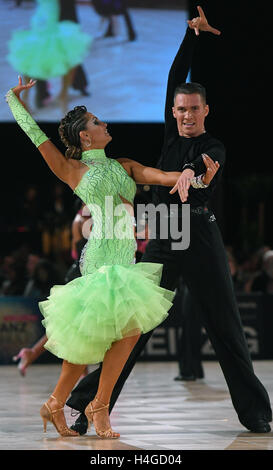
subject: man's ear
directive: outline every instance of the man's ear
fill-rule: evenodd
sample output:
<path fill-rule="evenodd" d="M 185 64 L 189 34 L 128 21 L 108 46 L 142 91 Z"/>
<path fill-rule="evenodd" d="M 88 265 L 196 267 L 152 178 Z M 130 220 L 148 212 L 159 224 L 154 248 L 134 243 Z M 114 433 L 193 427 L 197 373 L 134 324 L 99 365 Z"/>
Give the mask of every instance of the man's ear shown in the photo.
<path fill-rule="evenodd" d="M 206 104 L 205 109 L 205 116 L 207 116 L 208 115 L 210 110 L 209 111 L 209 106 L 210 105 Z"/>
<path fill-rule="evenodd" d="M 173 117 L 176 118 L 175 107 L 172 107 L 172 109 Z"/>

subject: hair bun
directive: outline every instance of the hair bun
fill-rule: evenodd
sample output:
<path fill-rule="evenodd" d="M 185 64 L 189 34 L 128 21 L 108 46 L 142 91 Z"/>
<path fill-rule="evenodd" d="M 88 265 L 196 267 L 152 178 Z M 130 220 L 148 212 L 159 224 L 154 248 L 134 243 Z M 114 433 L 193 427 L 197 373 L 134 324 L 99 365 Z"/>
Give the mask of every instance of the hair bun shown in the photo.
<path fill-rule="evenodd" d="M 73 110 L 69 111 L 66 115 L 61 121 L 58 130 L 61 140 L 67 148 L 65 154 L 66 158 L 80 159 L 82 151 L 81 148 L 80 135 L 80 131 L 86 129 L 86 125 L 88 120 L 88 116 L 86 116 L 87 108 L 83 105 L 81 106 L 76 106 Z"/>

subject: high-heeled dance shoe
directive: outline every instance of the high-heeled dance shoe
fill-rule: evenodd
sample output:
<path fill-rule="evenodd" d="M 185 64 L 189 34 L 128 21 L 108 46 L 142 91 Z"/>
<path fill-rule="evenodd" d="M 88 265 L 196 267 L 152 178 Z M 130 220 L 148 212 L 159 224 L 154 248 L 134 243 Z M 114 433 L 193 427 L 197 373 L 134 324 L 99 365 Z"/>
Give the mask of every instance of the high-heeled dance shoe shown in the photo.
<path fill-rule="evenodd" d="M 47 421 L 50 421 L 55 427 L 58 433 L 63 437 L 68 437 L 79 436 L 79 433 L 76 432 L 68 428 L 67 425 L 59 425 L 54 419 L 54 415 L 59 412 L 63 410 L 64 406 L 65 405 L 58 400 L 57 400 L 55 396 L 51 395 L 51 398 L 56 399 L 57 403 L 62 407 L 54 410 L 51 409 L 49 404 L 47 402 L 42 406 L 40 410 L 40 414 L 43 420 L 44 426 L 44 432 L 46 432 L 47 426 Z"/>
<path fill-rule="evenodd" d="M 30 363 L 31 364 L 33 361 L 33 357 L 34 355 L 32 350 L 28 348 L 25 348 L 21 349 L 17 356 L 15 356 L 13 357 L 13 361 L 16 362 L 19 358 L 20 360 L 17 367 L 21 375 L 24 376 L 26 375 L 26 370 Z"/>
<path fill-rule="evenodd" d="M 101 402 L 96 398 L 94 399 L 99 402 L 104 406 L 94 409 L 91 402 L 89 403 L 85 409 L 85 415 L 88 421 L 88 430 L 90 427 L 90 425 L 93 421 L 93 417 L 94 413 L 95 413 L 106 408 L 109 408 L 109 403 L 106 405 Z M 95 427 L 96 434 L 101 438 L 104 438 L 117 439 L 121 436 L 119 434 L 113 431 L 111 427 L 104 431 L 99 430 Z"/>

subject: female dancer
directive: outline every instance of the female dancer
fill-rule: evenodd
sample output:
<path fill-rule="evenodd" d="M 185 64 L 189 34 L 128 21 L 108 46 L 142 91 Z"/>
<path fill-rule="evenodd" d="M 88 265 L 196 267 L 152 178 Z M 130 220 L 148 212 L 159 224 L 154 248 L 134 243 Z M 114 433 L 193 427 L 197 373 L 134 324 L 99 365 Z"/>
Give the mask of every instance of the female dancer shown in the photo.
<path fill-rule="evenodd" d="M 62 436 L 75 436 L 79 434 L 67 428 L 63 411 L 64 403 L 81 374 L 86 364 L 103 362 L 99 386 L 95 399 L 87 405 L 85 412 L 89 425 L 93 420 L 97 436 L 117 439 L 120 435 L 111 429 L 108 412 L 109 402 L 113 388 L 129 356 L 141 333 L 149 331 L 157 326 L 167 317 L 175 293 L 159 286 L 163 265 L 152 263 L 133 263 L 136 246 L 132 218 L 133 202 L 137 183 L 174 186 L 181 172 L 167 172 L 144 166 L 130 159 L 122 158 L 116 160 L 106 157 L 104 149 L 112 139 L 107 130 L 107 125 L 81 106 L 77 106 L 63 118 L 58 131 L 67 149 L 64 157 L 37 125 L 25 108 L 19 94 L 36 83 L 32 80 L 25 86 L 19 76 L 19 85 L 7 93 L 7 101 L 17 122 L 32 140 L 55 175 L 70 186 L 88 207 L 93 217 L 92 231 L 81 257 L 81 276 L 62 286 L 54 286 L 47 300 L 38 304 L 45 318 L 43 322 L 48 340 L 44 347 L 64 360 L 59 380 L 49 400 L 42 406 L 40 413 L 46 430 L 47 420 L 51 421 Z M 213 170 L 208 169 L 203 178 L 205 185 L 209 183 L 217 169 L 215 164 Z M 126 214 L 125 222 L 120 220 L 120 214 Z M 114 207 L 109 209 L 109 199 Z"/>
<path fill-rule="evenodd" d="M 71 232 L 72 232 L 71 249 L 71 256 L 74 261 L 66 274 L 65 279 L 66 283 L 81 275 L 79 267 L 79 260 L 82 249 L 86 242 L 86 239 L 83 235 L 83 224 L 89 220 L 91 216 L 90 215 L 84 216 L 83 211 L 84 204 L 81 204 L 81 208 L 77 212 L 72 223 Z M 46 351 L 44 346 L 47 341 L 46 335 L 44 335 L 30 348 L 22 348 L 18 354 L 12 358 L 15 363 L 19 360 L 18 367 L 21 376 L 25 377 L 28 366 L 34 362 Z M 86 365 L 86 368 L 83 372 L 82 376 L 88 375 L 88 369 Z"/>
<path fill-rule="evenodd" d="M 88 34 L 83 33 L 79 25 L 72 21 L 59 21 L 59 2 L 56 0 L 37 0 L 37 7 L 31 21 L 31 29 L 14 31 L 9 42 L 9 53 L 7 58 L 12 67 L 21 74 L 24 75 L 27 81 L 29 76 L 38 79 L 45 80 L 56 77 L 62 77 L 62 88 L 58 98 L 66 113 L 67 101 L 67 91 L 72 82 L 74 77 L 75 67 L 82 63 L 88 53 L 91 42 L 91 38 Z M 27 89 L 23 99 L 27 100 Z"/>

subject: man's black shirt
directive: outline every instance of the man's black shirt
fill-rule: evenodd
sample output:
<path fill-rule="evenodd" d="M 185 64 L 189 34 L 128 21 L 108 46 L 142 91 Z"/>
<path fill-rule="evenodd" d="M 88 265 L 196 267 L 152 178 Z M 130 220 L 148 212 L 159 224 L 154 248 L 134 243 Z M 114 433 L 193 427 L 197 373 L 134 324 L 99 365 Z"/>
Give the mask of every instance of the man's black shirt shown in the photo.
<path fill-rule="evenodd" d="M 195 177 L 207 171 L 201 157 L 202 153 L 207 153 L 214 161 L 218 161 L 221 166 L 207 189 L 196 189 L 190 186 L 189 191 L 189 195 L 186 203 L 192 206 L 203 206 L 207 204 L 216 185 L 221 175 L 225 154 L 225 149 L 222 143 L 206 132 L 196 137 L 188 138 L 182 137 L 177 134 L 176 138 L 172 144 L 162 156 L 157 167 L 165 171 L 182 171 L 183 166 L 187 163 L 194 162 Z M 169 206 L 171 204 L 182 204 L 178 191 L 173 194 L 168 194 L 172 187 L 158 186 L 154 188 L 154 195 L 153 200 L 154 204 L 164 203 Z"/>

